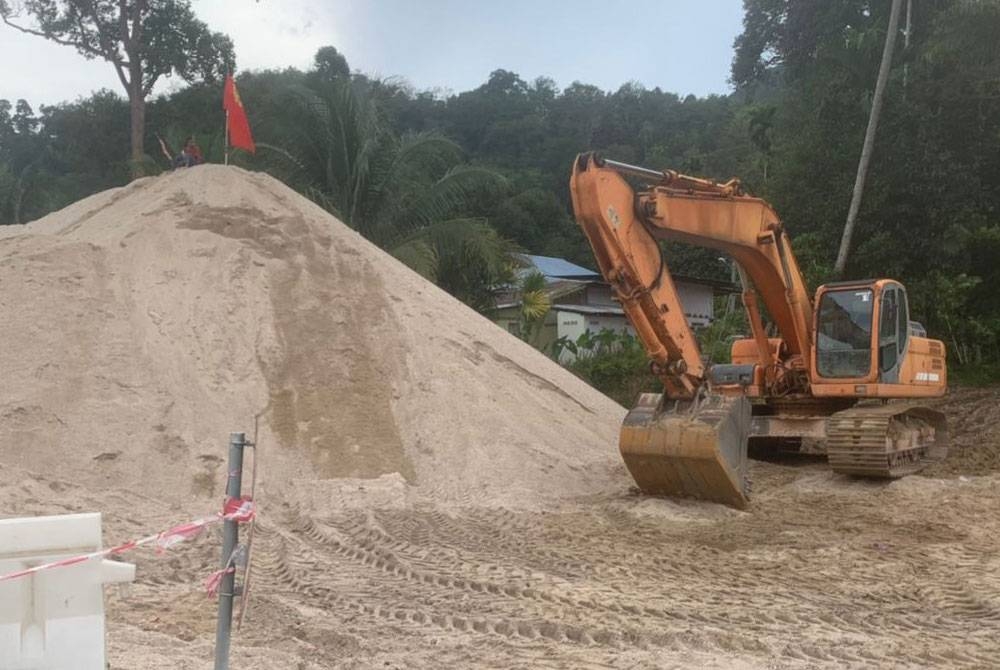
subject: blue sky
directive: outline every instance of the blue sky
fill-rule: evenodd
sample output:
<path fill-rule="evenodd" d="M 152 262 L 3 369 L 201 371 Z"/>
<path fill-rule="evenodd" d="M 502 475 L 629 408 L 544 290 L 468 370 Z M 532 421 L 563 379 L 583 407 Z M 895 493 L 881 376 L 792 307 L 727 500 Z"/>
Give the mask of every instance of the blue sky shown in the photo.
<path fill-rule="evenodd" d="M 682 94 L 726 93 L 733 40 L 742 28 L 741 0 L 634 0 L 620 3 L 592 0 L 567 2 L 516 0 L 495 1 L 466 0 L 192 0 L 196 13 L 211 26 L 233 37 L 241 69 L 290 66 L 307 68 L 317 48 L 331 43 L 344 53 L 353 69 L 381 76 L 403 77 L 417 88 L 458 92 L 479 86 L 493 69 L 502 68 L 518 72 L 526 81 L 545 75 L 563 87 L 577 80 L 611 90 L 630 80 Z M 104 86 L 122 92 L 110 65 L 100 61 L 87 61 L 70 49 L 0 26 L 0 62 L 5 64 L 0 83 L 0 98 L 26 98 L 33 104 L 72 99 Z M 161 93 L 183 84 L 168 80 L 156 89 Z"/>

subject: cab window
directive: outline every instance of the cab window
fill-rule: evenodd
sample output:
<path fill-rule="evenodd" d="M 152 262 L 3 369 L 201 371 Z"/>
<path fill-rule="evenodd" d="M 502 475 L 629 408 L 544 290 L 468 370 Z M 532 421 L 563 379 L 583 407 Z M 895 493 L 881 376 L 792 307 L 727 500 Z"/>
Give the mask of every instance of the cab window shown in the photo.
<path fill-rule="evenodd" d="M 897 289 L 898 301 L 898 333 L 899 337 L 898 344 L 898 351 L 901 357 L 906 348 L 909 332 L 908 306 L 905 291 L 901 288 Z"/>
<path fill-rule="evenodd" d="M 899 311 L 898 306 L 898 293 L 895 288 L 890 287 L 883 290 L 880 305 L 879 334 L 879 367 L 882 372 L 887 372 L 894 368 L 898 359 L 898 343 L 899 339 L 898 326 Z"/>
<path fill-rule="evenodd" d="M 849 289 L 826 292 L 821 299 L 818 318 L 817 369 L 820 376 L 832 378 L 854 378 L 867 376 L 871 368 L 871 343 L 873 308 L 873 293 L 871 289 Z"/>

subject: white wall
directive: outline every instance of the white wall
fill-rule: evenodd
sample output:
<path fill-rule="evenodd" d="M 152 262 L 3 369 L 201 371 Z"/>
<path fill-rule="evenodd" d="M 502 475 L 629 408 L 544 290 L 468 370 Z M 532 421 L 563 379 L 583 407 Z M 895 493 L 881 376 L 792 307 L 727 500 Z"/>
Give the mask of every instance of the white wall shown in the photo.
<path fill-rule="evenodd" d="M 618 303 L 613 299 L 611 287 L 607 285 L 591 284 L 586 288 L 586 304 L 598 306 L 618 306 Z"/>
<path fill-rule="evenodd" d="M 564 337 L 574 342 L 586 331 L 596 334 L 606 329 L 618 332 L 625 331 L 634 336 L 635 332 L 624 315 L 599 315 L 583 314 L 560 310 L 556 310 L 557 337 Z M 560 362 L 565 363 L 574 360 L 575 356 L 567 350 L 563 350 L 559 358 Z"/>
<path fill-rule="evenodd" d="M 584 314 L 561 310 L 554 310 L 556 314 L 556 338 L 564 337 L 575 342 L 586 330 L 595 335 L 606 328 L 617 332 L 624 330 L 634 336 L 634 330 L 625 316 Z M 689 324 L 694 327 L 703 327 L 709 325 L 714 317 L 714 292 L 712 286 L 676 281 L 675 286 Z M 606 286 L 592 285 L 587 287 L 586 299 L 589 306 L 619 306 L 611 298 L 611 288 Z M 566 363 L 573 360 L 573 354 L 564 350 L 560 355 L 560 362 Z"/>
<path fill-rule="evenodd" d="M 676 281 L 675 286 L 688 321 L 693 326 L 708 326 L 714 318 L 713 303 L 713 290 L 711 286 Z"/>

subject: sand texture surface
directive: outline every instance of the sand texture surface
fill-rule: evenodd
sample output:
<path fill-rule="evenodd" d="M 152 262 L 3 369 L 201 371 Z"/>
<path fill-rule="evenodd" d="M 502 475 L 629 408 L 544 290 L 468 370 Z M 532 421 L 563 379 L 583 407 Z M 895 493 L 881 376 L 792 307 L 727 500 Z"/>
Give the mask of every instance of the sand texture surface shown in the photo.
<path fill-rule="evenodd" d="M 0 514 L 6 516 L 101 510 L 109 544 L 219 509 L 228 431 L 258 429 L 258 497 L 262 511 L 254 543 L 254 595 L 246 623 L 233 644 L 233 668 L 701 668 L 994 667 L 1000 663 L 1000 394 L 993 389 L 958 391 L 940 404 L 952 420 L 953 456 L 927 473 L 891 483 L 863 482 L 832 474 L 821 459 L 753 463 L 754 499 L 748 511 L 637 496 L 617 454 L 617 431 L 625 411 L 541 355 L 457 302 L 270 177 L 206 165 L 99 194 L 26 226 L 0 228 Z M 111 668 L 211 667 L 216 610 L 199 583 L 219 562 L 217 529 L 160 557 L 143 551 L 125 557 L 139 565 L 135 584 L 108 593 L 108 651 Z"/>

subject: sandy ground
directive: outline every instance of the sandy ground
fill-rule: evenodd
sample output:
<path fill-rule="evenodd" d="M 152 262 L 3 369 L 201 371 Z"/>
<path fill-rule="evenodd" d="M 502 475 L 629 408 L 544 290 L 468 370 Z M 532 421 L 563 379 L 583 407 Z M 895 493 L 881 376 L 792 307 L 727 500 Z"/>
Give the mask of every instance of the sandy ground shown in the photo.
<path fill-rule="evenodd" d="M 99 194 L 25 227 L 0 228 L 0 387 L 0 516 L 102 511 L 109 545 L 218 510 L 222 490 L 226 432 L 259 426 L 259 521 L 254 542 L 253 595 L 248 616 L 233 645 L 233 668 L 632 668 L 997 667 L 1000 663 L 1000 389 L 958 390 L 940 403 L 952 420 L 953 454 L 922 475 L 891 483 L 862 482 L 831 474 L 821 459 L 753 463 L 754 497 L 749 511 L 637 496 L 616 452 L 617 431 L 624 411 L 552 362 L 452 299 L 271 178 L 210 165 Z M 219 563 L 219 528 L 159 556 L 143 550 L 125 557 L 139 565 L 135 584 L 108 590 L 108 654 L 112 669 L 211 668 L 216 606 L 200 585 Z"/>
<path fill-rule="evenodd" d="M 754 464 L 755 497 L 750 511 L 640 497 L 629 492 L 578 500 L 545 512 L 383 506 L 310 518 L 292 507 L 268 512 L 260 528 L 255 601 L 233 653 L 239 668 L 375 667 L 574 668 L 995 667 L 1000 661 L 1000 474 L 976 463 L 997 460 L 1000 445 L 993 431 L 1000 414 L 997 390 L 959 390 L 949 399 L 956 456 L 942 476 L 916 476 L 889 484 L 858 481 L 832 474 L 820 459 Z M 135 587 L 178 614 L 137 625 L 128 600 L 115 601 L 111 641 L 117 667 L 134 667 L 127 651 L 137 641 L 172 658 L 179 640 L 205 666 L 211 648 L 212 610 L 185 581 L 182 571 L 205 572 L 212 558 L 203 545 L 180 558 L 178 567 L 149 563 L 150 571 L 172 586 Z"/>
<path fill-rule="evenodd" d="M 1000 417 L 999 390 L 958 390 L 945 405 L 966 410 L 952 415 L 957 459 L 945 462 L 947 471 L 886 484 L 854 480 L 831 473 L 820 458 L 753 463 L 755 499 L 747 513 L 709 504 L 640 497 L 629 491 L 578 498 L 541 512 L 477 506 L 445 507 L 407 500 L 399 478 L 344 482 L 343 509 L 320 515 L 263 499 L 264 512 L 255 539 L 252 607 L 232 649 L 234 668 L 636 668 L 995 667 L 1000 660 L 1000 471 L 967 464 L 998 459 L 1000 440 L 984 438 Z M 111 668 L 211 667 L 215 607 L 197 585 L 217 562 L 218 536 L 211 534 L 161 557 L 138 553 L 139 578 L 127 591 L 110 591 L 108 644 Z M 4 490 L 3 509 L 18 513 L 57 512 L 44 498 L 56 491 L 66 510 L 104 508 L 108 536 L 121 539 L 152 523 L 176 517 L 182 510 L 123 490 L 93 492 L 72 484 L 21 472 L 21 486 Z M 982 459 L 962 457 L 974 450 Z"/>

